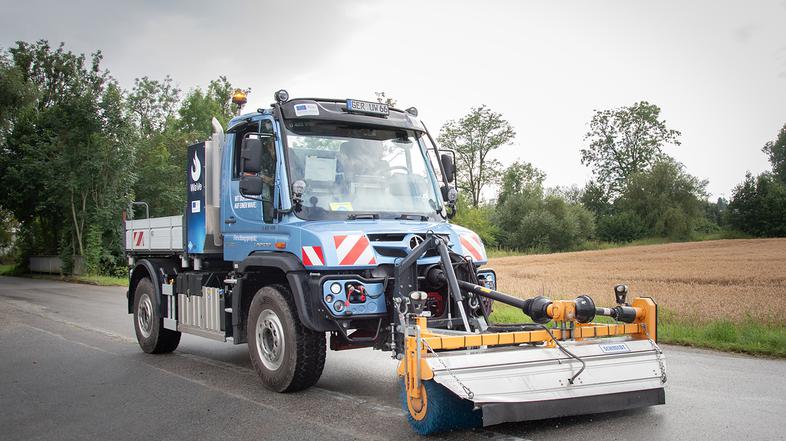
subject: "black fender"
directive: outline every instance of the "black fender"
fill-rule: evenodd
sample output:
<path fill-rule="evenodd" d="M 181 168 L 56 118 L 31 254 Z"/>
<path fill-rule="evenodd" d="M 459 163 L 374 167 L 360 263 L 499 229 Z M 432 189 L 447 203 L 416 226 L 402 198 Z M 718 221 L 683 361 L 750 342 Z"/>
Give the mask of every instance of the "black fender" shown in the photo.
<path fill-rule="evenodd" d="M 177 272 L 178 261 L 163 259 L 139 259 L 131 271 L 129 279 L 129 288 L 127 292 L 128 309 L 128 313 L 132 315 L 134 306 L 134 300 L 133 296 L 139 281 L 146 277 L 150 278 L 154 287 L 154 298 L 153 300 L 156 304 L 156 309 L 162 317 L 162 299 L 161 286 L 163 282 L 162 277 L 162 273 L 173 277 Z"/>
<path fill-rule="evenodd" d="M 244 259 L 238 266 L 238 272 L 245 273 L 254 268 L 271 268 L 279 270 L 285 275 L 295 303 L 299 319 L 306 328 L 319 332 L 331 331 L 336 329 L 335 323 L 327 319 L 321 307 L 321 299 L 318 293 L 308 281 L 308 272 L 298 257 L 291 253 L 285 252 L 255 252 Z"/>

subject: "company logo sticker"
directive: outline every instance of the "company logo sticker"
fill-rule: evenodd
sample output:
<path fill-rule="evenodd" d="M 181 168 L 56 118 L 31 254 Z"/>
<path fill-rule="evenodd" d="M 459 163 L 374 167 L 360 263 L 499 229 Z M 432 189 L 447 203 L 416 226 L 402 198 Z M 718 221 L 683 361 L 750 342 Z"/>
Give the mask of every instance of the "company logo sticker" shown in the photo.
<path fill-rule="evenodd" d="M 315 116 L 319 115 L 319 110 L 317 105 L 313 103 L 305 103 L 303 104 L 296 104 L 294 107 L 295 113 L 297 117 L 304 116 Z"/>
<path fill-rule="evenodd" d="M 192 163 L 192 167 L 190 171 L 192 181 L 196 182 L 200 179 L 202 167 L 196 152 L 196 150 L 194 156 Z"/>
<path fill-rule="evenodd" d="M 340 265 L 375 265 L 376 263 L 373 249 L 370 245 L 368 238 L 363 234 L 354 234 L 352 235 L 340 235 L 334 236 L 334 241 L 336 249 L 337 258 Z"/>
<path fill-rule="evenodd" d="M 619 343 L 617 344 L 604 344 L 598 345 L 602 352 L 607 353 L 611 353 L 630 352 L 630 349 L 623 343 Z"/>

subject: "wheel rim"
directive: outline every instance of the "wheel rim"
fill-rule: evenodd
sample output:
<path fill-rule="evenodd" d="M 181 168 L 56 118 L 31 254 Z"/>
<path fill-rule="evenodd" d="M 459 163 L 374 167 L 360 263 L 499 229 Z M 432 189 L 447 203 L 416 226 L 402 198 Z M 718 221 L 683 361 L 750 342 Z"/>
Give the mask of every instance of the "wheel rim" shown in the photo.
<path fill-rule="evenodd" d="M 147 338 L 151 335 L 153 322 L 153 309 L 152 302 L 148 293 L 143 293 L 140 301 L 137 316 L 138 327 L 143 337 Z"/>
<path fill-rule="evenodd" d="M 262 311 L 257 322 L 256 329 L 256 345 L 258 354 L 264 366 L 271 371 L 277 370 L 282 364 L 285 345 L 285 340 L 281 321 L 277 314 L 271 310 L 267 309 Z"/>

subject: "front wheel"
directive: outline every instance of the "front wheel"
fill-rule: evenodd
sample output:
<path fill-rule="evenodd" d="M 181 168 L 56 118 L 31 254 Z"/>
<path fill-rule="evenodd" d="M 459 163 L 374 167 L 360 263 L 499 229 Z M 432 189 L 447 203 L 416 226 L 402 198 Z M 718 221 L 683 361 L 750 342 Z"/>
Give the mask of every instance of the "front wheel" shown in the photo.
<path fill-rule="evenodd" d="M 137 339 L 140 346 L 145 353 L 166 353 L 174 351 L 179 344 L 181 333 L 163 327 L 163 319 L 157 307 L 158 303 L 155 299 L 155 292 L 153 284 L 149 278 L 144 278 L 138 282 L 134 295 L 134 325 Z"/>
<path fill-rule="evenodd" d="M 252 364 L 266 387 L 277 392 L 292 392 L 305 389 L 316 383 L 320 377 L 324 366 L 326 351 L 325 334 L 306 329 L 300 322 L 289 289 L 282 285 L 272 285 L 260 289 L 253 298 L 249 310 L 247 330 L 248 349 Z"/>

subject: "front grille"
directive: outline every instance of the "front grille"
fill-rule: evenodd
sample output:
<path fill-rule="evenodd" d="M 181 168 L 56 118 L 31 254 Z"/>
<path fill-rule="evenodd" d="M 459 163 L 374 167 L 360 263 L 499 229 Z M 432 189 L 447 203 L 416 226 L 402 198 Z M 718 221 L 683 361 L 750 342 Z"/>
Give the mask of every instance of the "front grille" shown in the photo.
<path fill-rule="evenodd" d="M 375 234 L 368 234 L 367 236 L 370 242 L 399 242 L 403 241 L 406 236 L 406 233 L 379 233 Z"/>
<path fill-rule="evenodd" d="M 392 248 L 378 246 L 374 248 L 377 253 L 382 256 L 389 257 L 398 258 L 407 256 L 407 251 L 403 249 L 397 248 Z"/>
<path fill-rule="evenodd" d="M 374 249 L 380 256 L 396 258 L 402 258 L 407 256 L 410 252 L 410 244 L 408 240 L 413 233 L 372 233 L 367 235 Z M 425 253 L 424 257 L 435 257 L 440 255 L 437 249 L 431 249 Z M 450 236 L 446 234 L 439 234 L 438 236 L 450 244 Z M 414 233 L 424 238 L 426 233 Z"/>

